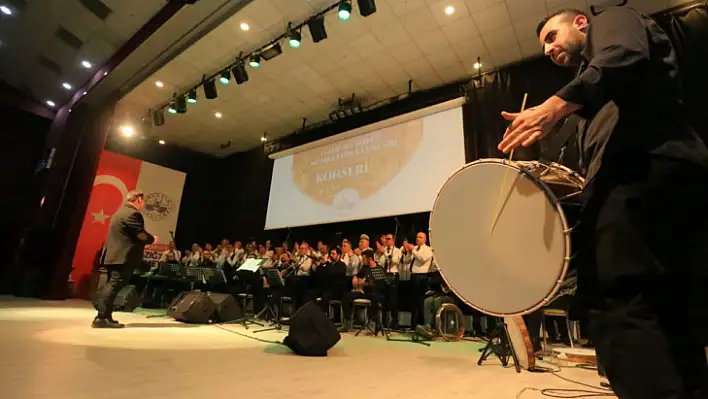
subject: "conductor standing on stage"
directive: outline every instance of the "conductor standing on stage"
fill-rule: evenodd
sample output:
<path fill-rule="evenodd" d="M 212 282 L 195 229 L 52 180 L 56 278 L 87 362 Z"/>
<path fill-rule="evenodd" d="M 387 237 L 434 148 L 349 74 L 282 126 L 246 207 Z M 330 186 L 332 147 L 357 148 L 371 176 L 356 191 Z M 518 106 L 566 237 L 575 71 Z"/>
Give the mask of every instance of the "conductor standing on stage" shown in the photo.
<path fill-rule="evenodd" d="M 91 326 L 95 328 L 124 328 L 123 324 L 119 323 L 112 318 L 113 303 L 119 291 L 130 277 L 135 269 L 139 267 L 143 259 L 145 245 L 153 244 L 155 238 L 145 230 L 143 217 L 140 211 L 145 208 L 144 193 L 140 191 L 130 191 L 126 197 L 126 203 L 120 207 L 112 217 L 108 229 L 108 233 L 105 244 L 104 266 L 108 271 L 109 279 L 97 293 L 98 297 L 97 303 L 98 313 Z"/>
<path fill-rule="evenodd" d="M 598 362 L 604 367 L 614 392 L 622 399 L 708 398 L 708 367 L 704 347 L 708 342 L 708 184 L 708 149 L 690 126 L 684 110 L 676 54 L 667 34 L 651 19 L 625 6 L 608 9 L 591 20 L 582 12 L 575 10 L 560 11 L 541 22 L 537 32 L 545 53 L 558 65 L 578 67 L 576 78 L 542 104 L 521 113 L 502 113 L 511 123 L 498 147 L 506 153 L 520 146 L 528 146 L 543 137 L 552 125 L 571 113 L 576 113 L 587 121 L 579 130 L 583 161 L 587 173 L 580 230 L 577 297 L 584 301 L 590 317 L 590 336 L 596 342 Z"/>

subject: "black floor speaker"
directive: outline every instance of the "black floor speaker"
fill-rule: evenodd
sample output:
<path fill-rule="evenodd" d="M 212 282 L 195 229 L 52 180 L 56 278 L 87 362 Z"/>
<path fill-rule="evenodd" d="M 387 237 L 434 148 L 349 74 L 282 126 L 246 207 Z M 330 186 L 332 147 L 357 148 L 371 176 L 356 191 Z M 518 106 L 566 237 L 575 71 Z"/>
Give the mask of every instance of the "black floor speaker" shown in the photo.
<path fill-rule="evenodd" d="M 118 311 L 133 312 L 140 304 L 140 297 L 135 286 L 133 285 L 129 285 L 122 288 L 118 293 L 113 303 L 113 309 Z M 99 296 L 97 291 L 94 295 L 92 302 L 95 309 L 98 310 L 98 302 Z"/>
<path fill-rule="evenodd" d="M 195 291 L 183 292 L 175 298 L 169 307 L 167 312 L 168 316 L 173 318 L 178 321 L 189 323 L 201 324 L 210 323 L 215 317 L 216 306 L 207 293 Z"/>
<path fill-rule="evenodd" d="M 309 302 L 293 314 L 290 320 L 289 334 L 283 341 L 292 351 L 299 355 L 306 356 L 326 356 L 328 351 L 342 338 L 332 321 L 320 309 L 314 302 Z"/>
<path fill-rule="evenodd" d="M 217 322 L 225 322 L 237 320 L 243 318 L 243 312 L 240 303 L 232 295 L 219 293 L 209 293 L 208 295 L 214 304 L 216 311 L 215 318 Z"/>

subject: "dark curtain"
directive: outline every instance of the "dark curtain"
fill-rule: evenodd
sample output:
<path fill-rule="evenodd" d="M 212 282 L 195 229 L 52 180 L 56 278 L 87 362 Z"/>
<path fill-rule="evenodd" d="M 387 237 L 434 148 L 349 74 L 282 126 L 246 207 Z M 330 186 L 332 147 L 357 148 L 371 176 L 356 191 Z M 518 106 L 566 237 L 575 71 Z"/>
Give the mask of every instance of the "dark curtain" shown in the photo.
<path fill-rule="evenodd" d="M 572 78 L 574 70 L 556 66 L 545 57 L 523 62 L 473 79 L 467 86 L 467 102 L 463 108 L 463 115 L 466 145 L 466 158 L 468 162 L 484 158 L 499 158 L 504 156 L 497 148 L 509 123 L 501 115 L 501 111 L 520 112 L 524 94 L 528 92 L 527 108 L 540 104 L 553 94 Z M 529 160 L 538 159 L 546 144 L 546 140 L 527 148 L 521 148 L 514 153 L 514 160 Z"/>
<path fill-rule="evenodd" d="M 684 98 L 686 102 L 688 117 L 704 140 L 708 141 L 708 113 L 706 109 L 708 103 L 708 2 L 700 1 L 673 10 L 667 13 L 655 16 L 656 20 L 669 35 L 675 47 L 679 61 L 683 80 Z"/>
<path fill-rule="evenodd" d="M 0 131 L 0 179 L 2 183 L 0 191 L 0 207 L 6 211 L 0 221 L 0 253 L 6 255 L 4 261 L 0 263 L 0 293 L 10 292 L 11 263 L 13 258 L 14 251 L 20 240 L 22 233 L 30 218 L 33 205 L 36 205 L 34 180 L 43 154 L 45 138 L 53 121 L 10 106 L 0 105 L 0 119 L 3 125 Z"/>

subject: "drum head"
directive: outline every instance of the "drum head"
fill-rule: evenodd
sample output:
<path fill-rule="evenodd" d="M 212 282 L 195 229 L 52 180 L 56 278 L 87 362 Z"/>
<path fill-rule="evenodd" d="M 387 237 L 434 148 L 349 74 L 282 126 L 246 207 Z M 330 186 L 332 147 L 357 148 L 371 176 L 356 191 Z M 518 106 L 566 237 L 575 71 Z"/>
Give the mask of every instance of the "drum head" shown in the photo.
<path fill-rule="evenodd" d="M 507 164 L 501 160 L 480 160 L 464 167 L 447 180 L 439 192 L 431 214 L 430 227 L 430 238 L 441 273 L 453 292 L 467 304 L 487 314 L 498 316 L 520 315 L 529 313 L 544 305 L 557 289 L 565 274 L 569 257 L 570 245 L 566 220 L 552 193 L 544 184 L 511 163 Z M 493 231 L 491 225 L 499 214 Z M 505 175 L 507 171 L 506 184 L 502 191 Z"/>

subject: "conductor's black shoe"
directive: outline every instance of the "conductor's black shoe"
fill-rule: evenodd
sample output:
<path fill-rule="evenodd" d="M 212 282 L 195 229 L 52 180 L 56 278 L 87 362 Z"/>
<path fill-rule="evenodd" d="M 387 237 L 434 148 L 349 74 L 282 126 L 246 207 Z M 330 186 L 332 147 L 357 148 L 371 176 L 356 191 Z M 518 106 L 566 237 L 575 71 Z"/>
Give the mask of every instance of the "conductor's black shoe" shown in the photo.
<path fill-rule="evenodd" d="M 99 317 L 95 318 L 92 324 L 92 328 L 122 328 L 126 327 L 122 324 L 108 319 L 98 318 Z"/>

